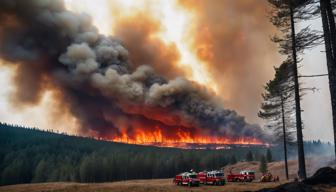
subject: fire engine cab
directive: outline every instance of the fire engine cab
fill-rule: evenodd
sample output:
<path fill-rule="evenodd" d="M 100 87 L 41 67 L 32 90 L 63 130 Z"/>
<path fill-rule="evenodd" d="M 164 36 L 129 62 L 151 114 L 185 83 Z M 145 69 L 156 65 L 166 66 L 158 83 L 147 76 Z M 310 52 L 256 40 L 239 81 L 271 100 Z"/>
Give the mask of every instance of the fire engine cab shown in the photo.
<path fill-rule="evenodd" d="M 213 170 L 215 171 L 205 171 L 198 173 L 198 177 L 200 181 L 200 183 L 204 184 L 217 185 L 223 185 L 225 184 L 225 180 L 224 173 L 223 171 Z"/>
<path fill-rule="evenodd" d="M 200 184 L 198 177 L 197 179 L 197 174 L 194 172 L 186 172 L 182 173 L 178 175 L 176 175 L 173 181 L 176 185 L 188 185 L 189 187 L 194 186 L 199 186 L 199 182 Z"/>
<path fill-rule="evenodd" d="M 227 177 L 227 181 L 232 182 L 252 182 L 255 178 L 255 171 L 249 170 L 243 170 L 239 172 L 241 173 L 237 174 L 233 174 L 230 169 L 230 173 Z"/>

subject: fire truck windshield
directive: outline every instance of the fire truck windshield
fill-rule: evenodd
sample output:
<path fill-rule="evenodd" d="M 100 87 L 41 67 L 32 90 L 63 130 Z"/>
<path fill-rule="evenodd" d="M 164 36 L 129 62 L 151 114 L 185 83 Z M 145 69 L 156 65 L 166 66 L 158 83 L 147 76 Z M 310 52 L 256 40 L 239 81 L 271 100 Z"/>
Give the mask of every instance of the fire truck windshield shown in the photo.
<path fill-rule="evenodd" d="M 191 174 L 190 173 L 189 178 L 197 178 L 197 175 Z"/>
<path fill-rule="evenodd" d="M 223 177 L 225 175 L 222 173 L 216 173 L 216 177 Z"/>

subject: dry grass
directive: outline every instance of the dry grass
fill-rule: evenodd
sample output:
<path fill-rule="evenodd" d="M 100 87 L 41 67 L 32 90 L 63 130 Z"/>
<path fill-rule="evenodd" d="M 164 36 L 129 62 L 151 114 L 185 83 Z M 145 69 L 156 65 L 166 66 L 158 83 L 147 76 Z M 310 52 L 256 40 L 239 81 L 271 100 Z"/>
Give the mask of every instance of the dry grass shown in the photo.
<path fill-rule="evenodd" d="M 306 160 L 306 167 L 308 176 L 309 176 L 313 175 L 316 171 L 318 169 L 324 166 L 328 166 L 335 167 L 334 160 L 333 162 L 333 157 L 324 156 L 322 157 L 307 157 Z M 232 172 L 237 173 L 241 170 L 255 170 L 256 172 L 256 179 L 260 178 L 262 174 L 258 171 L 259 169 L 259 162 L 255 161 L 251 162 L 238 162 L 237 164 L 231 165 L 224 167 L 225 174 L 229 174 L 230 169 L 232 169 Z M 268 168 L 273 175 L 275 176 L 279 176 L 281 181 L 285 181 L 285 166 L 283 161 L 280 161 L 276 162 L 268 163 Z M 297 176 L 298 167 L 297 162 L 297 160 L 289 160 L 288 162 L 289 176 L 290 181 L 294 180 Z"/>
<path fill-rule="evenodd" d="M 219 192 L 230 191 L 235 192 L 239 191 L 256 190 L 267 187 L 273 187 L 281 183 L 229 183 L 224 186 L 206 186 L 194 187 L 190 188 L 186 186 L 176 186 L 172 183 L 172 179 L 156 179 L 154 180 L 136 180 L 117 182 L 105 183 L 93 184 L 71 183 L 52 183 L 30 184 L 26 184 L 7 186 L 0 187 L 0 192 L 24 192 L 28 191 L 31 192 L 73 192 L 77 191 L 86 192 L 138 192 L 193 192 L 204 191 Z"/>
<path fill-rule="evenodd" d="M 93 183 L 89 184 L 85 183 L 66 183 L 62 182 L 56 183 L 49 183 L 27 184 L 14 185 L 10 186 L 4 186 L 0 187 L 0 192 L 78 192 L 76 191 L 85 192 L 202 192 L 200 191 L 209 192 L 230 192 L 251 191 L 260 190 L 258 189 L 274 187 L 283 183 L 279 182 L 275 183 L 260 183 L 256 182 L 248 183 L 228 183 L 224 186 L 206 186 L 194 187 L 190 188 L 186 186 L 176 186 L 172 183 L 172 179 L 156 179 L 154 180 L 135 180 L 118 182 L 104 183 L 98 183 L 100 184 Z M 314 189 L 318 191 L 336 192 L 336 187 L 332 187 L 325 185 L 315 186 Z"/>
<path fill-rule="evenodd" d="M 256 182 L 248 183 L 228 183 L 224 186 L 203 186 L 190 188 L 185 186 L 176 186 L 172 183 L 172 179 L 137 180 L 103 183 L 68 183 L 64 182 L 52 183 L 24 184 L 0 187 L 0 192 L 73 192 L 77 191 L 84 192 L 196 192 L 200 191 L 221 192 L 228 191 L 226 192 L 253 191 L 260 189 L 273 187 L 285 183 L 284 170 L 284 162 L 273 162 L 268 165 L 269 169 L 273 175 L 279 176 L 281 182 L 273 183 L 260 183 Z M 223 167 L 227 175 L 231 167 L 233 172 L 238 172 L 243 169 L 250 169 L 258 171 L 256 172 L 257 181 L 262 173 L 258 172 L 259 162 L 240 162 L 236 164 Z M 311 175 L 316 169 L 324 165 L 333 165 L 324 162 L 323 165 L 321 163 L 321 158 L 317 159 L 307 159 L 307 164 L 308 174 Z M 297 164 L 295 160 L 291 160 L 289 163 L 290 180 L 296 177 L 297 168 Z M 317 191 L 323 191 L 336 192 L 336 187 L 324 186 L 323 185 L 314 187 Z"/>

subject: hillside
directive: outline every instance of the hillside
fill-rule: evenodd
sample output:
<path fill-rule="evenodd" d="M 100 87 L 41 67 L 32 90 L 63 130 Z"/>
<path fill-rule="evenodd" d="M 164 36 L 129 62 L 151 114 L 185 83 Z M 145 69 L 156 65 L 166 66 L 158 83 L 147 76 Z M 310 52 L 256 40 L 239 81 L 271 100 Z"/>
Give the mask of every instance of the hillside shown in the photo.
<path fill-rule="evenodd" d="M 83 182 L 100 182 L 136 179 L 169 178 L 178 173 L 193 169 L 217 169 L 229 163 L 234 159 L 235 161 L 243 159 L 248 151 L 258 154 L 265 153 L 265 148 L 253 146 L 248 148 L 235 148 L 220 150 L 188 150 L 124 144 L 104 141 L 99 141 L 94 139 L 64 135 L 55 133 L 0 124 L 0 184 L 4 185 L 9 184 L 37 182 L 51 182 L 60 181 Z"/>
<path fill-rule="evenodd" d="M 324 156 L 314 157 L 310 156 L 306 160 L 307 175 L 310 176 L 314 174 L 318 169 L 324 166 L 336 167 L 334 166 L 336 166 L 332 156 Z M 255 170 L 256 172 L 256 178 L 260 178 L 262 174 L 259 170 L 259 162 L 255 161 L 251 162 L 239 162 L 235 164 L 223 167 L 225 174 L 228 174 L 231 169 L 233 173 L 238 172 L 241 170 Z M 268 164 L 268 169 L 273 175 L 278 176 L 279 176 L 280 180 L 284 181 L 286 179 L 285 174 L 284 162 L 282 161 L 277 161 L 269 163 Z M 297 173 L 298 167 L 296 158 L 288 161 L 289 176 L 289 180 L 293 180 L 297 177 Z"/>
<path fill-rule="evenodd" d="M 52 192 L 73 192 L 77 191 L 86 192 L 92 191 L 107 192 L 156 192 L 158 191 L 163 192 L 181 192 L 192 191 L 196 192 L 207 191 L 217 192 L 230 191 L 238 192 L 243 191 L 254 191 L 267 188 L 273 188 L 283 184 L 291 184 L 284 180 L 283 179 L 283 162 L 273 162 L 269 164 L 269 170 L 276 175 L 279 175 L 281 179 L 280 182 L 276 182 L 262 183 L 258 182 L 258 179 L 251 183 L 235 183 L 229 182 L 224 186 L 209 186 L 202 185 L 199 187 L 190 188 L 186 186 L 177 186 L 172 183 L 172 179 L 159 179 L 137 180 L 122 181 L 101 183 L 86 183 L 64 182 L 43 183 L 0 186 L 0 192 L 23 192 L 27 191 L 34 192 L 43 192 L 47 191 Z M 234 172 L 241 169 L 256 169 L 257 162 L 240 162 L 233 165 L 229 165 L 223 168 L 227 173 L 232 167 Z M 316 191 L 336 191 L 335 185 L 325 185 L 318 184 L 318 185 L 309 186 Z M 293 176 L 293 172 L 295 168 L 295 160 L 290 160 L 290 175 Z M 310 158 L 307 162 L 308 167 L 315 163 L 315 160 Z M 257 171 L 257 178 L 261 174 Z"/>
<path fill-rule="evenodd" d="M 224 166 L 245 160 L 246 154 L 250 151 L 254 154 L 254 158 L 258 160 L 261 155 L 265 154 L 266 150 L 265 146 L 231 146 L 227 149 L 215 150 L 204 149 L 200 150 L 192 149 L 188 150 L 173 148 L 165 148 L 125 144 L 112 142 L 95 140 L 95 139 L 71 136 L 33 129 L 29 129 L 5 124 L 0 124 L 0 185 L 24 183 L 55 182 L 63 181 L 70 182 L 105 182 L 136 179 L 170 178 L 179 173 L 192 169 L 199 171 L 204 170 L 219 169 Z M 324 150 L 332 146 L 316 143 L 311 143 L 311 148 L 311 152 Z M 276 161 L 282 155 L 280 146 L 274 146 L 270 147 L 273 157 Z"/>

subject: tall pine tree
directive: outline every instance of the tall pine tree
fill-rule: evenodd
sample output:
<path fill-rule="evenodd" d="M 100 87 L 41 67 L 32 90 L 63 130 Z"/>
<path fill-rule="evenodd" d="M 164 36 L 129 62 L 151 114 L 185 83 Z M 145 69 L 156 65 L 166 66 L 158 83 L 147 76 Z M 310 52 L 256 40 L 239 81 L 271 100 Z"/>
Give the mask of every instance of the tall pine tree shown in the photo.
<path fill-rule="evenodd" d="M 332 117 L 334 136 L 334 144 L 336 144 L 336 35 L 335 22 L 333 13 L 332 8 L 332 4 L 331 0 L 320 0 L 320 8 L 323 30 L 324 36 L 324 40 L 326 52 L 327 64 L 329 82 L 329 86 L 331 99 L 332 113 Z M 336 146 L 335 148 L 335 157 L 336 155 Z M 333 3 L 336 3 L 336 1 L 333 1 Z"/>
<path fill-rule="evenodd" d="M 292 77 L 291 72 L 291 61 L 285 61 L 279 68 L 275 68 L 276 73 L 274 78 L 267 83 L 265 87 L 265 92 L 263 95 L 264 100 L 261 106 L 261 110 L 259 111 L 258 116 L 266 120 L 266 126 L 272 131 L 274 138 L 274 143 L 282 143 L 284 148 L 284 157 L 286 178 L 288 179 L 287 147 L 288 142 L 292 143 L 294 139 L 292 135 L 294 127 L 294 121 L 295 121 L 292 117 L 295 112 L 294 102 L 293 97 L 294 93 Z"/>
<path fill-rule="evenodd" d="M 293 76 L 294 90 L 296 125 L 297 140 L 298 152 L 299 176 L 302 180 L 306 178 L 306 171 L 304 149 L 303 143 L 302 124 L 301 112 L 300 95 L 299 79 L 298 70 L 298 62 L 299 64 L 298 54 L 303 52 L 303 50 L 313 47 L 320 43 L 320 37 L 313 31 L 308 27 L 301 29 L 298 33 L 295 24 L 300 21 L 306 19 L 306 6 L 311 4 L 312 0 L 267 0 L 273 7 L 271 14 L 271 21 L 281 32 L 281 36 L 275 36 L 272 40 L 279 45 L 279 52 L 287 57 L 293 62 L 292 69 Z"/>

